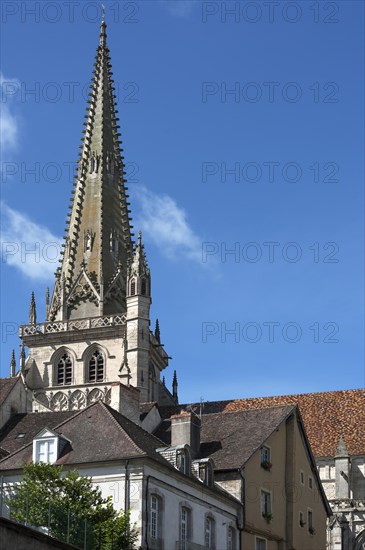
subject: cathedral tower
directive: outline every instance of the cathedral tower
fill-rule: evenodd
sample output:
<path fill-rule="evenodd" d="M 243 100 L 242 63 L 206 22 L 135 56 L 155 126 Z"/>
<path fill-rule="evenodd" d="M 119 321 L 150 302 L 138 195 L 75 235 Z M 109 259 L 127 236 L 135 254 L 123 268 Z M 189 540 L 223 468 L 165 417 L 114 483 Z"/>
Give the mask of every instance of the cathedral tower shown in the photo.
<path fill-rule="evenodd" d="M 27 386 L 33 391 L 33 411 L 81 409 L 99 398 L 135 421 L 139 420 L 139 403 L 150 401 L 172 404 L 177 401 L 160 380 L 160 372 L 168 366 L 168 355 L 150 329 L 151 280 L 141 235 L 134 247 L 129 216 L 129 207 L 116 107 L 105 22 L 102 21 L 81 149 L 66 230 L 64 248 L 57 271 L 51 301 L 46 290 L 46 322 L 37 324 L 35 298 L 32 293 L 29 323 L 20 328 L 21 343 L 30 349 L 23 369 Z"/>

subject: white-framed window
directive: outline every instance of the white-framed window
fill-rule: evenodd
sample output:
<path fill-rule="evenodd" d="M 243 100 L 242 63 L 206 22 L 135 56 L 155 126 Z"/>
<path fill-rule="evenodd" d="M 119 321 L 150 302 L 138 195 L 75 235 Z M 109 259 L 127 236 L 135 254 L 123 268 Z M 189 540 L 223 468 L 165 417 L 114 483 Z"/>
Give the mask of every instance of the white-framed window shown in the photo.
<path fill-rule="evenodd" d="M 255 550 L 267 550 L 267 543 L 266 539 L 261 538 L 257 537 L 255 539 Z"/>
<path fill-rule="evenodd" d="M 300 482 L 303 486 L 305 483 L 305 476 L 304 471 L 301 470 L 300 473 Z"/>
<path fill-rule="evenodd" d="M 271 455 L 270 448 L 266 446 L 263 446 L 261 449 L 261 464 L 266 463 L 270 463 Z"/>
<path fill-rule="evenodd" d="M 236 550 L 236 532 L 234 527 L 233 526 L 229 526 L 227 532 L 227 550 Z"/>
<path fill-rule="evenodd" d="M 313 478 L 309 476 L 308 479 L 308 485 L 309 489 L 312 489 L 313 487 Z"/>
<path fill-rule="evenodd" d="M 191 512 L 189 508 L 182 506 L 180 512 L 180 536 L 181 550 L 188 550 L 188 543 L 190 539 L 191 525 Z"/>
<path fill-rule="evenodd" d="M 205 519 L 205 530 L 204 535 L 205 547 L 210 549 L 214 548 L 215 526 L 215 522 L 213 518 L 209 516 L 208 515 Z"/>
<path fill-rule="evenodd" d="M 42 462 L 52 464 L 57 460 L 57 442 L 56 438 L 50 438 L 48 439 L 42 439 L 34 441 L 34 462 Z"/>
<path fill-rule="evenodd" d="M 151 519 L 151 529 L 150 534 L 152 539 L 156 539 L 160 538 L 159 527 L 159 521 L 160 507 L 159 498 L 155 495 L 151 495 L 151 502 L 150 500 L 151 505 L 150 509 Z"/>
<path fill-rule="evenodd" d="M 261 512 L 262 516 L 266 519 L 270 518 L 272 515 L 272 510 L 271 493 L 268 491 L 262 489 L 261 492 Z"/>

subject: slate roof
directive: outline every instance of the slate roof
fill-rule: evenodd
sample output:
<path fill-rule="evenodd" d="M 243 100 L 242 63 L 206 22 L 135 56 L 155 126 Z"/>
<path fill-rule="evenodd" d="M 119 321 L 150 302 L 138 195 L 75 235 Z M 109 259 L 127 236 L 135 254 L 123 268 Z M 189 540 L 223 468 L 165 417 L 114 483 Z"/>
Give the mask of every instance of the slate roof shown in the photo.
<path fill-rule="evenodd" d="M 4 426 L 0 429 L 0 447 L 9 453 L 12 453 L 30 443 L 35 435 L 40 432 L 44 426 L 53 429 L 62 422 L 75 415 L 77 411 L 67 411 L 63 412 L 28 413 L 21 413 L 13 415 Z M 25 435 L 22 437 L 17 437 L 21 434 Z"/>
<path fill-rule="evenodd" d="M 228 413 L 215 413 L 203 415 L 201 429 L 201 458 L 212 458 L 216 469 L 221 470 L 235 469 L 242 467 L 262 444 L 291 413 L 295 409 L 295 405 L 268 408 Z M 168 445 L 171 441 L 171 421 L 166 418 L 154 433 Z"/>
<path fill-rule="evenodd" d="M 57 464 L 77 464 L 110 461 L 128 458 L 149 457 L 171 468 L 171 464 L 155 451 L 163 445 L 161 441 L 132 422 L 110 407 L 101 402 L 97 402 L 80 411 L 65 413 L 30 413 L 26 415 L 16 415 L 19 419 L 18 424 L 15 418 L 12 419 L 12 430 L 7 426 L 5 437 L 0 443 L 3 448 L 11 447 L 20 428 L 27 431 L 29 443 L 0 461 L 0 470 L 17 469 L 32 461 L 32 438 L 44 427 L 50 428 L 66 437 L 70 442 L 65 448 L 62 456 L 58 459 Z"/>
<path fill-rule="evenodd" d="M 0 405 L 2 405 L 5 401 L 11 391 L 19 379 L 18 375 L 17 377 L 0 378 Z"/>
<path fill-rule="evenodd" d="M 343 434 L 350 455 L 360 455 L 365 454 L 365 389 L 356 389 L 314 393 L 242 399 L 210 402 L 204 403 L 203 416 L 220 412 L 241 411 L 260 408 L 264 409 L 269 407 L 298 404 L 313 453 L 316 458 L 335 456 L 339 438 Z M 159 407 L 160 413 L 165 419 L 186 409 L 189 405 L 182 405 L 178 407 Z"/>

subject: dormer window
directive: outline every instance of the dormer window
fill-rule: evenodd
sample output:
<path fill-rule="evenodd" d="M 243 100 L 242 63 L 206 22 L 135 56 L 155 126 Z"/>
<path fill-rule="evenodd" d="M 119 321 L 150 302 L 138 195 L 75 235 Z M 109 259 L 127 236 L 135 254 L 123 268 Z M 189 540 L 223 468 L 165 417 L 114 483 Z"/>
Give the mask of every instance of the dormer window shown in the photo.
<path fill-rule="evenodd" d="M 205 484 L 209 486 L 213 486 L 213 468 L 211 462 L 207 460 L 206 460 L 199 462 L 199 479 Z"/>
<path fill-rule="evenodd" d="M 61 451 L 66 443 L 66 439 L 65 439 L 55 432 L 46 428 L 45 428 L 36 435 L 33 441 L 33 463 L 40 462 L 51 464 L 56 462 Z"/>
<path fill-rule="evenodd" d="M 190 473 L 190 469 L 188 453 L 187 453 L 186 449 L 182 449 L 177 451 L 176 460 L 176 465 L 179 470 L 183 473 L 187 475 Z"/>

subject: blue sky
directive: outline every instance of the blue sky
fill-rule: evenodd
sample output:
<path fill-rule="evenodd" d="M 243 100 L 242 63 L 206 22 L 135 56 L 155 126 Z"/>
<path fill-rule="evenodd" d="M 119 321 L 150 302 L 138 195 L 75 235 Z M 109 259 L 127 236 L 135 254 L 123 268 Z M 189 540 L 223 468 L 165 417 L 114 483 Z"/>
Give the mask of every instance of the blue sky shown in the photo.
<path fill-rule="evenodd" d="M 364 59 L 364 7 L 362 2 L 210 2 L 176 1 L 105 2 L 106 16 L 135 228 L 142 229 L 151 270 L 153 289 L 152 322 L 159 317 L 163 342 L 172 359 L 166 377 L 170 385 L 174 368 L 178 370 L 180 401 L 210 400 L 364 387 Z M 71 187 L 70 170 L 77 157 L 86 105 L 85 99 L 98 40 L 100 4 L 93 2 L 2 2 L 2 10 L 2 290 L 2 318 L 1 375 L 7 375 L 12 347 L 20 354 L 16 326 L 27 321 L 31 290 L 35 290 L 39 321 L 44 319 L 44 287 L 53 285 L 54 257 L 64 228 Z"/>

